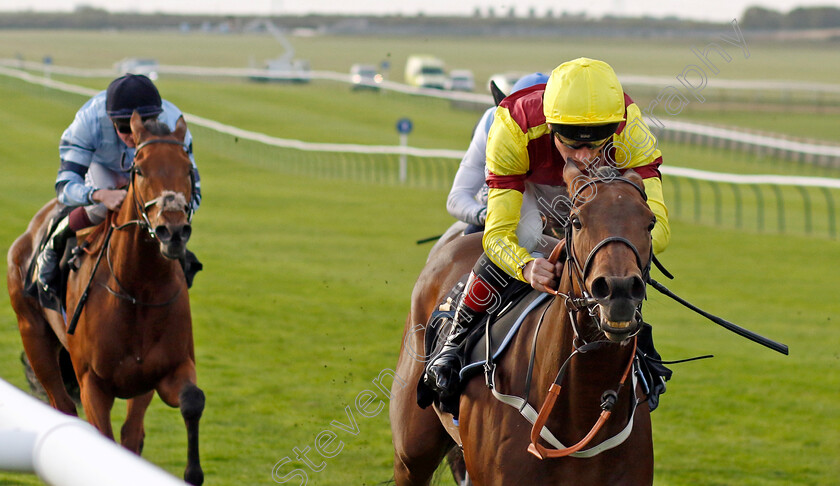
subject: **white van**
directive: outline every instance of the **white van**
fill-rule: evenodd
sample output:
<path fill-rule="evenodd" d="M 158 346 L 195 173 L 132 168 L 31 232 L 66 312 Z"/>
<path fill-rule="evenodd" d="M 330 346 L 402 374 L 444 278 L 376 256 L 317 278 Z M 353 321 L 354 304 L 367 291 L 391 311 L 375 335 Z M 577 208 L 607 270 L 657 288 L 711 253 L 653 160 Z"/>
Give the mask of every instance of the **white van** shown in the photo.
<path fill-rule="evenodd" d="M 443 61 L 437 57 L 426 55 L 412 55 L 408 57 L 405 70 L 405 82 L 411 86 L 440 89 L 446 89 L 448 83 L 448 79 L 445 73 L 445 65 Z"/>
<path fill-rule="evenodd" d="M 115 67 L 120 74 L 141 74 L 146 76 L 153 81 L 157 80 L 159 65 L 157 59 L 143 58 L 124 58 L 116 63 Z"/>

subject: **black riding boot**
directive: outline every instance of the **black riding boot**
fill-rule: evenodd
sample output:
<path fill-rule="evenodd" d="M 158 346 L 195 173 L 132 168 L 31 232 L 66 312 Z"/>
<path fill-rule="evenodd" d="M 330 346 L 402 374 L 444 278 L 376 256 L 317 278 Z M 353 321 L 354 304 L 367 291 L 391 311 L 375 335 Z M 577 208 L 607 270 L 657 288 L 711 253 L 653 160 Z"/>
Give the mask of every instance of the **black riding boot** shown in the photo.
<path fill-rule="evenodd" d="M 186 249 L 184 258 L 178 259 L 184 272 L 188 288 L 192 287 L 195 274 L 203 269 L 203 265 L 197 258 L 194 253 L 187 249 Z"/>
<path fill-rule="evenodd" d="M 56 226 L 52 234 L 49 238 L 44 248 L 37 257 L 37 267 L 36 271 L 38 283 L 44 291 L 49 291 L 59 273 L 59 264 L 61 256 L 64 252 L 68 238 L 74 233 L 69 224 L 69 218 L 64 217 Z"/>
<path fill-rule="evenodd" d="M 484 313 L 473 310 L 462 301 L 458 307 L 448 336 L 444 345 L 438 355 L 431 359 L 426 368 L 424 379 L 426 385 L 437 392 L 443 398 L 457 393 L 459 382 L 459 375 L 462 365 L 462 360 L 460 354 L 464 340 L 469 333 L 481 319 Z"/>

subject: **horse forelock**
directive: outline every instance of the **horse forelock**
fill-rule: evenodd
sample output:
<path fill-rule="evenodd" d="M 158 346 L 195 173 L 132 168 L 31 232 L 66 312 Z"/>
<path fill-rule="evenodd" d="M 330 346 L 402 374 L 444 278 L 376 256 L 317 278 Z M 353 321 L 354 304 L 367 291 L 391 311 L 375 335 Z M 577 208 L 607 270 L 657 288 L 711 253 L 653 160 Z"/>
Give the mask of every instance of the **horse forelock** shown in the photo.
<path fill-rule="evenodd" d="M 157 136 L 164 136 L 172 134 L 172 132 L 169 126 L 157 119 L 149 119 L 144 122 L 144 128 L 150 132 L 150 134 Z"/>

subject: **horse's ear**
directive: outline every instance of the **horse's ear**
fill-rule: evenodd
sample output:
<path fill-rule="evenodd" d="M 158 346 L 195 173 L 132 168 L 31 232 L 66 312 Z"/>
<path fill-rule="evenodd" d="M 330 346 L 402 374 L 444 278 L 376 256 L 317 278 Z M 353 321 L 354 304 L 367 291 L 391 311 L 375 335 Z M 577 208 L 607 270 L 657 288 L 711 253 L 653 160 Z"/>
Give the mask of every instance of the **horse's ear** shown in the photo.
<path fill-rule="evenodd" d="M 575 194 L 579 186 L 586 181 L 582 172 L 573 161 L 567 161 L 563 169 L 563 178 L 568 189 L 569 195 Z"/>
<path fill-rule="evenodd" d="M 494 100 L 494 103 L 497 107 L 506 96 L 502 90 L 496 85 L 495 81 L 491 80 L 490 83 L 490 90 Z"/>
<path fill-rule="evenodd" d="M 635 184 L 644 191 L 643 179 L 635 170 L 631 169 L 627 169 L 623 175 L 623 177 L 629 180 Z"/>
<path fill-rule="evenodd" d="M 135 110 L 132 115 L 130 120 L 130 124 L 132 131 L 132 135 L 135 141 L 135 145 L 139 145 L 141 140 L 146 136 L 147 132 L 144 125 L 141 117 L 137 111 Z"/>
<path fill-rule="evenodd" d="M 183 142 L 185 138 L 187 129 L 187 125 L 182 114 L 177 121 L 175 129 L 173 134 L 179 141 Z"/>

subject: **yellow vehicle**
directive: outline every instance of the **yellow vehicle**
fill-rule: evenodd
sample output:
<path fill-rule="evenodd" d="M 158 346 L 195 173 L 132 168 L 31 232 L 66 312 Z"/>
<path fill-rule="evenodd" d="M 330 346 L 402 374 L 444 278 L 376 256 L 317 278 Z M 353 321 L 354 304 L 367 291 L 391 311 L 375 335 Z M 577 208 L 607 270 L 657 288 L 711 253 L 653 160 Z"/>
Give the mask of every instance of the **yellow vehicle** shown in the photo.
<path fill-rule="evenodd" d="M 440 89 L 446 89 L 448 83 L 448 79 L 445 72 L 445 65 L 443 61 L 436 57 L 428 55 L 410 55 L 407 61 L 405 71 L 405 82 L 411 86 Z"/>

